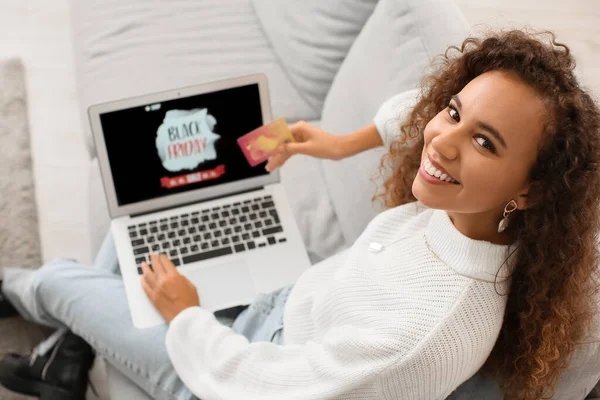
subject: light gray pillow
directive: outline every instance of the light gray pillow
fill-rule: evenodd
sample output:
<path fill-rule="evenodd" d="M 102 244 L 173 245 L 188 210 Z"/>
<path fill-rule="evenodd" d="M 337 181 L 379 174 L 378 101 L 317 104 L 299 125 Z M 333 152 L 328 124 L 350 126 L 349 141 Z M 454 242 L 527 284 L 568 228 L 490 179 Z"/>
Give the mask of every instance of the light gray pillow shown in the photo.
<path fill-rule="evenodd" d="M 420 79 L 430 63 L 431 58 L 443 52 L 449 45 L 459 44 L 468 36 L 469 26 L 461 12 L 452 0 L 380 0 L 372 15 L 351 48 L 333 83 L 324 105 L 321 123 L 323 129 L 335 134 L 348 134 L 372 122 L 378 108 L 387 99 L 393 95 L 416 87 Z M 369 180 L 378 172 L 379 163 L 385 149 L 381 147 L 341 161 L 323 161 L 324 177 L 338 218 L 347 243 L 353 243 L 378 211 L 371 201 L 377 186 Z"/>
<path fill-rule="evenodd" d="M 334 77 L 351 46 L 375 7 L 378 0 L 252 0 L 257 16 L 279 59 L 290 79 L 303 97 L 313 108 L 315 112 L 320 112 Z"/>

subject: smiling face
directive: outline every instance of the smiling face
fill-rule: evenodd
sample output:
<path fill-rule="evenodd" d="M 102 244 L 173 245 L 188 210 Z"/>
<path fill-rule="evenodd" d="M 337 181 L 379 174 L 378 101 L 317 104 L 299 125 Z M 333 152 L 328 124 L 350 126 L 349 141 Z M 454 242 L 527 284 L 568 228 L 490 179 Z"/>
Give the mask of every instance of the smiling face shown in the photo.
<path fill-rule="evenodd" d="M 432 208 L 446 210 L 457 226 L 455 219 L 471 218 L 473 223 L 485 221 L 490 225 L 487 229 L 495 229 L 506 204 L 513 198 L 521 209 L 526 208 L 526 195 L 528 188 L 528 174 L 536 158 L 543 128 L 543 122 L 546 111 L 541 97 L 514 74 L 503 71 L 492 71 L 483 74 L 474 79 L 452 98 L 447 107 L 438 113 L 425 127 L 421 166 L 412 187 L 413 195 L 425 205 Z"/>

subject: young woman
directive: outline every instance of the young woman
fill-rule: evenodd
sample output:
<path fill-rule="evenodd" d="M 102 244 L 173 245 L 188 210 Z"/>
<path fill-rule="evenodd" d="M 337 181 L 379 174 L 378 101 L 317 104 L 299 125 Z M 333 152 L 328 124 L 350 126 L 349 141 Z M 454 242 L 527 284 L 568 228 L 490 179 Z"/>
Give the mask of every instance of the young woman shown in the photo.
<path fill-rule="evenodd" d="M 196 291 L 164 255 L 152 255 L 153 271 L 144 265 L 143 288 L 170 326 L 140 331 L 132 327 L 120 278 L 107 270 L 118 268 L 109 236 L 95 264 L 105 268 L 85 268 L 69 260 L 58 260 L 34 273 L 6 268 L 3 291 L 22 315 L 54 327 L 68 327 L 156 399 L 257 399 L 443 399 L 480 370 L 496 377 L 508 399 L 540 399 L 551 392 L 576 343 L 587 334 L 595 308 L 592 296 L 597 265 L 598 203 L 600 196 L 600 112 L 573 75 L 574 62 L 566 46 L 541 41 L 517 30 L 465 41 L 454 57 L 447 51 L 438 70 L 423 81 L 421 92 L 406 92 L 384 103 L 372 124 L 347 136 L 335 136 L 303 122 L 291 127 L 298 143 L 286 144 L 266 167 L 278 168 L 294 153 L 337 160 L 383 144 L 390 148 L 382 163 L 387 210 L 377 216 L 351 248 L 305 271 L 296 284 L 256 300 L 228 326 L 202 308 Z M 73 379 L 61 378 L 61 371 L 75 370 L 81 380 L 87 367 L 68 355 L 86 350 L 71 332 L 29 357 L 8 356 L 0 365 L 0 382 L 9 387 L 24 383 L 49 393 L 55 389 L 78 395 Z"/>

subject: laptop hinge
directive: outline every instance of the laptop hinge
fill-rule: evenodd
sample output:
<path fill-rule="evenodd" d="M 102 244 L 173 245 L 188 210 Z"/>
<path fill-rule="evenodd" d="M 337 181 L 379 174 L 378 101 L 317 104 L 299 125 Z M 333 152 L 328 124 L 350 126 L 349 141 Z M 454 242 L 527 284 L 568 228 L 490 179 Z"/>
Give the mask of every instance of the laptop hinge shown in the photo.
<path fill-rule="evenodd" d="M 171 207 L 167 207 L 146 212 L 133 214 L 129 214 L 131 218 L 152 214 L 169 210 L 183 207 L 195 204 L 201 204 L 210 201 L 233 196 L 257 191 L 264 190 L 265 186 L 231 193 L 229 193 L 226 195 L 213 197 L 204 199 L 200 201 L 197 201 L 180 204 Z"/>

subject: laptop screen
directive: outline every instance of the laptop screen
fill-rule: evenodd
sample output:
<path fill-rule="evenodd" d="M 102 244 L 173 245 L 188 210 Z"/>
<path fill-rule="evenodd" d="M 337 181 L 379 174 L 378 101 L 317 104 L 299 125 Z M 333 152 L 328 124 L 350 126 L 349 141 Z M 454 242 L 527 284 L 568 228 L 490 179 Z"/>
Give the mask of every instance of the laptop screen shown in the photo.
<path fill-rule="evenodd" d="M 263 125 L 258 83 L 233 88 L 100 114 L 100 119 L 118 204 L 121 206 L 181 193 L 269 174 L 264 168 L 266 163 L 255 167 L 250 166 L 237 142 L 238 138 Z"/>

